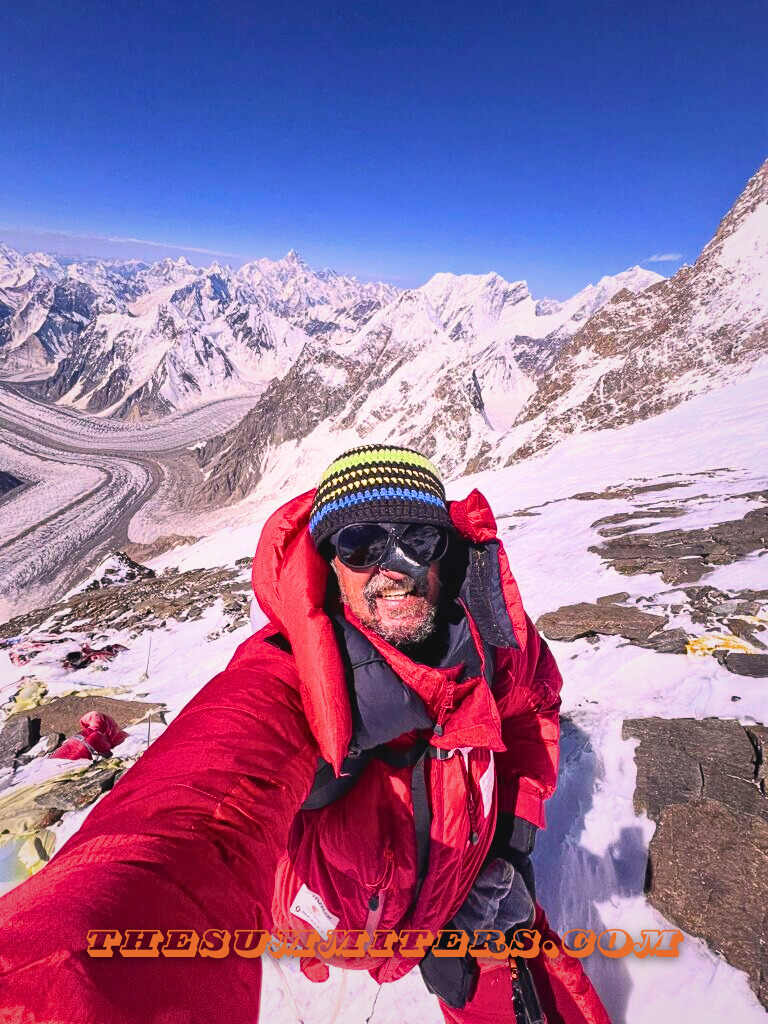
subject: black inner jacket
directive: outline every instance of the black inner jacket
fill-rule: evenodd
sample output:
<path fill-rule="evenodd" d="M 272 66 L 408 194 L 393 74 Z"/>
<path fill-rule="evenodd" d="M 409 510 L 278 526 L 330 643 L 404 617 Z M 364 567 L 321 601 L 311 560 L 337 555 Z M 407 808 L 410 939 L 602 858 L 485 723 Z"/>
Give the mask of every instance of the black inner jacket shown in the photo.
<path fill-rule="evenodd" d="M 353 737 L 339 777 L 335 777 L 330 763 L 319 757 L 312 789 L 301 810 L 317 810 L 338 799 L 351 789 L 372 757 L 379 757 L 391 763 L 391 751 L 384 749 L 386 744 L 405 733 L 428 729 L 434 725 L 421 698 L 402 682 L 383 657 L 363 634 L 348 622 L 341 611 L 335 610 L 332 618 L 345 668 L 353 725 Z M 495 647 L 517 646 L 501 585 L 497 541 L 481 545 L 470 545 L 456 537 L 441 564 L 442 593 L 436 630 L 425 642 L 400 648 L 414 661 L 442 668 L 463 665 L 462 680 L 481 674 L 484 657 L 488 686 L 492 685 Z M 466 613 L 468 609 L 482 639 L 483 657 L 474 643 Z"/>

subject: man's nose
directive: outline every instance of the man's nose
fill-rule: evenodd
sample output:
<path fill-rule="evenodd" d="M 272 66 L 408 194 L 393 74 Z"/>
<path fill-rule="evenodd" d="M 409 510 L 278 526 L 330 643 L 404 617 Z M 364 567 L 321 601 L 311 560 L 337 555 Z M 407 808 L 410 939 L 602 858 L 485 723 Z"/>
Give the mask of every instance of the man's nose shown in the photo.
<path fill-rule="evenodd" d="M 411 577 L 407 573 L 389 568 L 384 568 L 378 567 L 378 572 L 388 578 L 394 580 L 410 579 Z"/>

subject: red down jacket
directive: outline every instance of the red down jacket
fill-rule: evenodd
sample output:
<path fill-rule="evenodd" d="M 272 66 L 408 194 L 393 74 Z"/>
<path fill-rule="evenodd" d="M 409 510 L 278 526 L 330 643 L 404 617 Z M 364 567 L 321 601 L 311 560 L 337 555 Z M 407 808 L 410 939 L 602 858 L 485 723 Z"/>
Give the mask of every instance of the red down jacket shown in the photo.
<path fill-rule="evenodd" d="M 307 920 L 290 912 L 300 889 L 318 895 L 341 928 L 442 928 L 462 903 L 489 848 L 498 806 L 543 826 L 543 803 L 556 786 L 560 676 L 552 657 L 525 614 L 503 550 L 499 549 L 502 591 L 520 648 L 499 650 L 492 694 L 482 677 L 457 683 L 457 672 L 417 665 L 373 634 L 365 633 L 399 676 L 444 724 L 444 733 L 430 742 L 447 750 L 463 749 L 462 756 L 425 760 L 432 815 L 429 869 L 415 906 L 416 849 L 409 781 L 410 771 L 373 760 L 350 792 L 321 811 L 299 812 L 312 784 L 319 754 L 338 769 L 347 751 L 353 729 L 343 667 L 331 621 L 323 610 L 328 566 L 315 550 L 306 528 L 313 492 L 290 501 L 265 526 L 253 564 L 254 590 L 271 624 L 241 645 L 227 668 L 203 688 L 42 871 L 0 900 L 0 1020 L 29 1024 L 253 1024 L 259 1015 L 260 961 L 241 957 L 178 959 L 90 958 L 85 952 L 90 929 L 194 929 L 307 928 Z M 562 956 L 531 960 L 550 1024 L 603 1024 L 608 1018 L 576 959 Z M 476 544 L 495 538 L 495 522 L 486 501 L 476 491 L 450 508 L 457 530 Z M 416 960 L 344 960 L 345 966 L 367 967 L 379 981 L 393 980 L 414 967 Z M 470 813 L 480 841 L 469 844 Z M 540 911 L 537 925 L 556 941 Z M 274 643 L 278 631 L 291 645 Z"/>

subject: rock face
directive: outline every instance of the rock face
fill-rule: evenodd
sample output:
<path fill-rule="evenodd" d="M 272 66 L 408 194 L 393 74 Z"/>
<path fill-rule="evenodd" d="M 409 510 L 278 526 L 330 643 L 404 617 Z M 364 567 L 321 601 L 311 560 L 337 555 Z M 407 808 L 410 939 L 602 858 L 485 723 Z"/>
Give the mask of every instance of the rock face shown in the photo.
<path fill-rule="evenodd" d="M 29 631 L 42 629 L 54 633 L 65 633 L 73 629 L 89 635 L 111 628 L 132 630 L 136 633 L 161 627 L 167 619 L 185 620 L 199 619 L 205 610 L 221 599 L 230 630 L 249 622 L 250 584 L 244 580 L 242 567 L 237 569 L 219 568 L 194 570 L 184 573 L 169 571 L 157 576 L 152 572 L 133 579 L 82 591 L 71 595 L 52 607 L 33 611 L 0 624 L 0 638 L 7 638 Z"/>
<path fill-rule="evenodd" d="M 714 567 L 732 563 L 751 553 L 768 548 L 768 508 L 759 508 L 748 511 L 742 519 L 727 521 L 706 529 L 635 532 L 630 535 L 609 538 L 601 545 L 590 547 L 589 551 L 598 554 L 624 575 L 660 572 L 663 580 L 669 583 L 695 582 Z M 765 570 L 768 576 L 768 562 Z"/>
<path fill-rule="evenodd" d="M 635 608 L 607 603 L 582 603 L 561 607 L 555 611 L 543 614 L 537 621 L 536 626 L 549 640 L 571 641 L 578 638 L 599 635 L 617 635 L 633 640 L 644 641 L 664 627 L 668 621 L 666 617 L 647 613 Z"/>
<path fill-rule="evenodd" d="M 742 727 L 737 721 L 651 718 L 624 722 L 623 738 L 638 737 L 635 811 L 645 811 L 658 825 L 650 845 L 646 887 L 649 900 L 673 923 L 708 943 L 738 969 L 745 971 L 758 998 L 768 1008 L 768 809 L 764 762 L 768 731 L 765 726 Z"/>
<path fill-rule="evenodd" d="M 764 162 L 693 266 L 685 266 L 674 276 L 634 295 L 619 294 L 589 321 L 562 348 L 517 422 L 529 425 L 510 462 L 543 450 L 573 431 L 619 426 L 655 415 L 724 380 L 757 361 L 768 349 L 768 161 Z"/>

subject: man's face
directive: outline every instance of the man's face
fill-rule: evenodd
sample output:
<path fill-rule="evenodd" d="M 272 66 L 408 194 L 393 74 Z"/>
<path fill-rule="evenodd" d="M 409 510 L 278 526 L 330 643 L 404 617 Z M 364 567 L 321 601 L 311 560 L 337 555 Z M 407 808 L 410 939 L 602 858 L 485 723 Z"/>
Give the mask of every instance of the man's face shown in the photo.
<path fill-rule="evenodd" d="M 377 566 L 361 569 L 353 569 L 343 564 L 338 557 L 334 557 L 331 564 L 337 576 L 342 599 L 361 623 L 395 646 L 420 642 L 426 639 L 434 629 L 440 593 L 439 562 L 433 562 L 424 577 L 415 579 L 403 572 L 386 569 Z"/>

